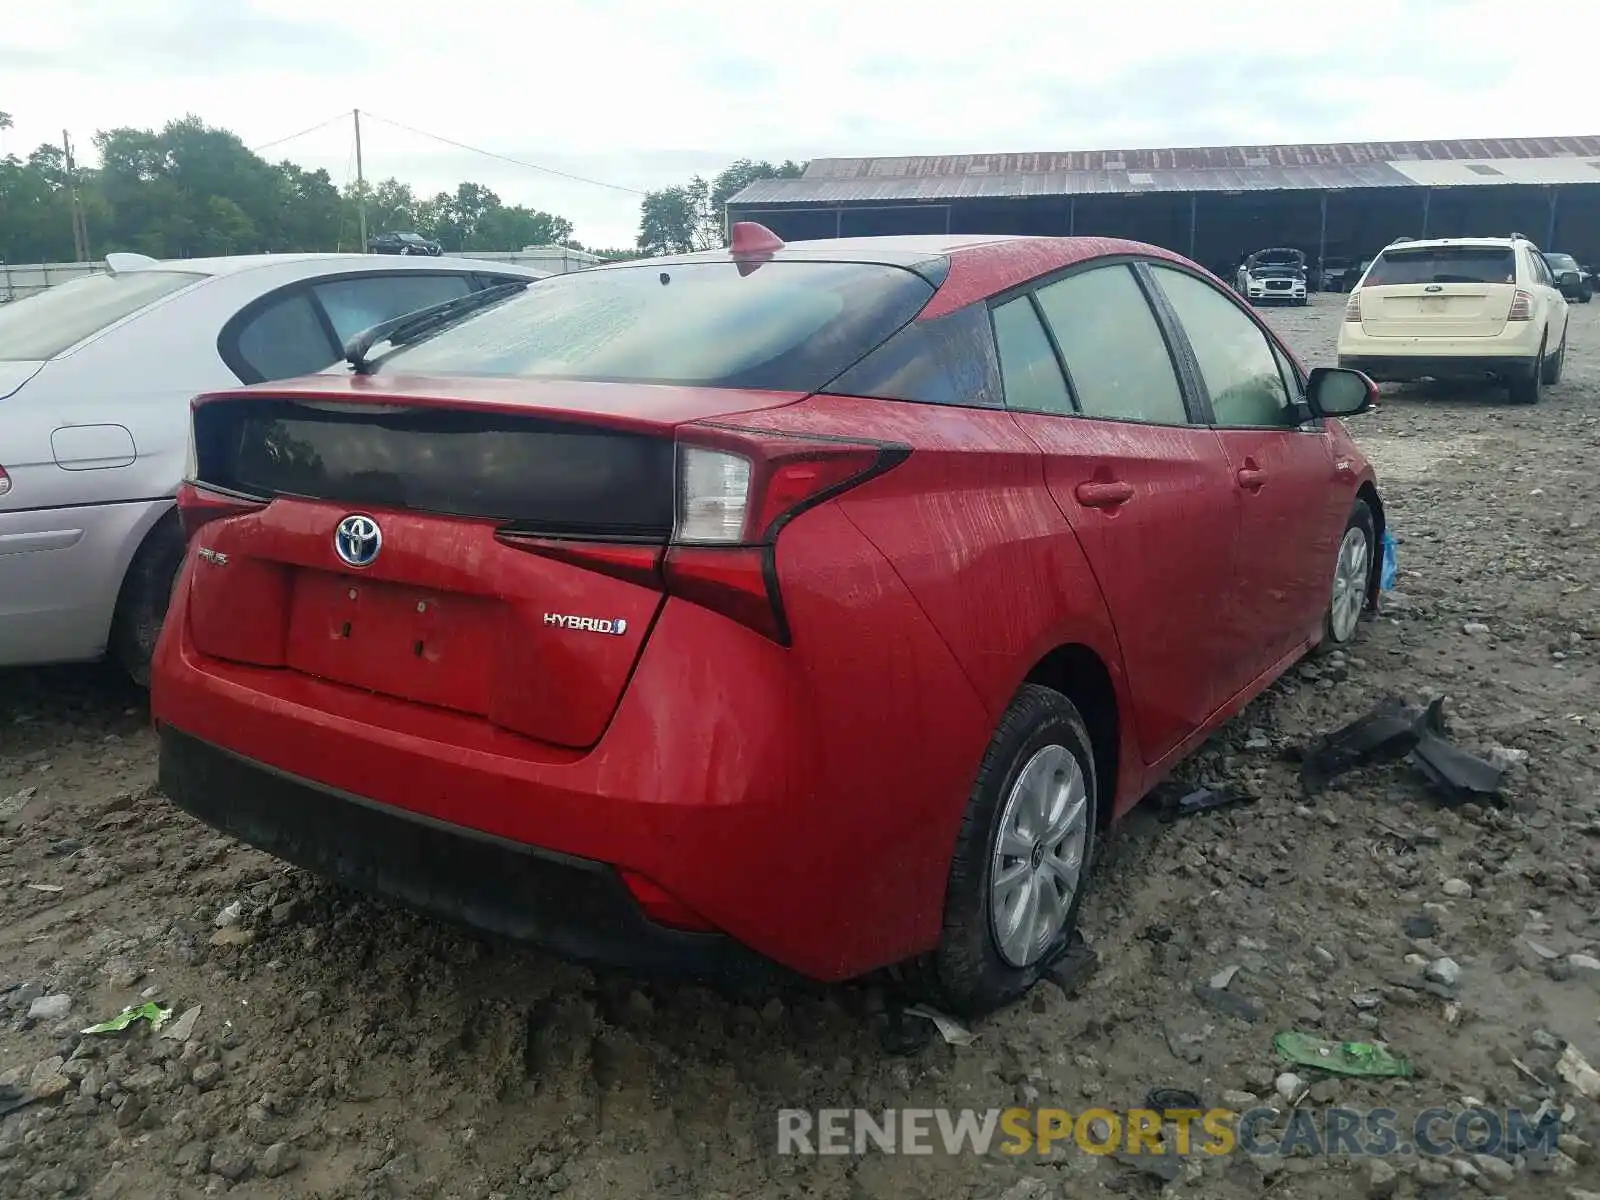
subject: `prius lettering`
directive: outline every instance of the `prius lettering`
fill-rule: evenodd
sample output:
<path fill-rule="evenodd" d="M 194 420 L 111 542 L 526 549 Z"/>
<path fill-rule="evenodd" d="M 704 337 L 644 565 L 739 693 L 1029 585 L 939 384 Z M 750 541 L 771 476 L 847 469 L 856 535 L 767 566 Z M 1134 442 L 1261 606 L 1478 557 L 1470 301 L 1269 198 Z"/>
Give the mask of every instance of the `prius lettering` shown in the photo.
<path fill-rule="evenodd" d="M 625 619 L 606 619 L 555 613 L 545 613 L 544 624 L 566 629 L 613 635 L 622 635 L 626 633 L 627 623 Z"/>

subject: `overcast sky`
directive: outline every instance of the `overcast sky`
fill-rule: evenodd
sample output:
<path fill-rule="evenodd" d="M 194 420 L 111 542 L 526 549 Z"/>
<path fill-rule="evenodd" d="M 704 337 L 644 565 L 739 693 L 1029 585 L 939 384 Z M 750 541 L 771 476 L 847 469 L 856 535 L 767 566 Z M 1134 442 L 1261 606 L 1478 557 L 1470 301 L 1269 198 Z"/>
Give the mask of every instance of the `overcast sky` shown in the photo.
<path fill-rule="evenodd" d="M 393 175 L 429 193 L 472 178 L 508 200 L 563 214 L 588 244 L 631 245 L 637 227 L 638 195 L 565 180 L 449 147 L 378 119 L 638 191 L 717 171 L 731 159 L 1027 151 L 1278 142 L 1600 133 L 1596 96 L 1590 0 L 1545 0 L 1531 29 L 1503 4 L 1460 0 L 1370 0 L 1362 4 L 1155 0 L 990 0 L 986 4 L 849 0 L 757 4 L 747 0 L 578 0 L 547 6 L 509 0 L 457 0 L 429 6 L 371 0 L 18 0 L 0 21 L 0 107 L 15 119 L 0 149 L 22 155 L 68 128 L 86 159 L 94 130 L 122 125 L 152 127 L 188 112 L 235 131 L 254 148 L 358 107 L 375 115 L 362 123 L 366 175 L 374 180 Z M 340 185 L 354 176 L 352 125 L 347 119 L 262 152 L 328 170 Z M 1574 75 L 1563 80 L 1549 53 L 1574 34 Z"/>

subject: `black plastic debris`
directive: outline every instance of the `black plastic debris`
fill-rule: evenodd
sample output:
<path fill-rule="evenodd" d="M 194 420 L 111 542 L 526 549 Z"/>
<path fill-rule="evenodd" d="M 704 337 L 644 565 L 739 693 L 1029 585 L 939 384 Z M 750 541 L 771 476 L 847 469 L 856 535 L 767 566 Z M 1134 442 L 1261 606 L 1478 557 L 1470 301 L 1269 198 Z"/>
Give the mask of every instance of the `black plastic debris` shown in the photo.
<path fill-rule="evenodd" d="M 1202 1101 L 1198 1094 L 1187 1089 L 1170 1087 L 1158 1087 L 1150 1090 L 1145 1098 L 1145 1107 L 1149 1110 L 1160 1113 L 1203 1109 Z"/>
<path fill-rule="evenodd" d="M 903 1006 L 897 1005 L 887 1009 L 878 1031 L 880 1048 L 888 1055 L 905 1056 L 918 1054 L 932 1043 L 936 1031 L 934 1025 L 925 1019 L 908 1015 Z"/>
<path fill-rule="evenodd" d="M 1449 743 L 1445 726 L 1443 697 L 1435 698 L 1424 707 L 1409 704 L 1397 697 L 1388 697 L 1366 715 L 1336 731 L 1318 738 L 1304 753 L 1300 773 L 1302 788 L 1309 796 L 1320 792 L 1335 778 L 1365 765 L 1407 759 L 1432 785 L 1445 801 L 1452 806 L 1498 795 L 1504 778 L 1504 770 Z"/>
<path fill-rule="evenodd" d="M 1043 971 L 1043 977 L 1056 984 L 1068 999 L 1072 999 L 1092 977 L 1098 968 L 1098 955 L 1075 928 L 1066 947 Z"/>
<path fill-rule="evenodd" d="M 21 1087 L 9 1084 L 0 1085 L 0 1117 L 31 1104 L 36 1098 L 32 1093 Z"/>
<path fill-rule="evenodd" d="M 1160 821 L 1168 823 L 1206 811 L 1241 805 L 1249 805 L 1258 802 L 1258 796 L 1242 787 L 1227 786 L 1190 788 L 1182 785 L 1173 785 L 1160 790 L 1156 795 Z"/>

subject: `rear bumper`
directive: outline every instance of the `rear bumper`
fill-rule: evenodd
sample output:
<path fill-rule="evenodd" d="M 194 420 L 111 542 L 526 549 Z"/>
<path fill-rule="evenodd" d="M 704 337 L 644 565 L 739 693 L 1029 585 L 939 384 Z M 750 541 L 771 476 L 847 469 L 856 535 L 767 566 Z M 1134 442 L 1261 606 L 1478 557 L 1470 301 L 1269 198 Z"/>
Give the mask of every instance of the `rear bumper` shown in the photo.
<path fill-rule="evenodd" d="M 1359 370 L 1376 382 L 1405 382 L 1428 378 L 1449 380 L 1488 378 L 1509 379 L 1527 377 L 1533 368 L 1531 357 L 1500 355 L 1459 356 L 1432 356 L 1349 354 L 1338 355 L 1338 365 L 1342 368 Z"/>
<path fill-rule="evenodd" d="M 0 667 L 94 659 L 104 654 L 114 610 L 126 567 L 148 531 L 173 505 L 169 498 L 77 507 L 0 512 Z"/>
<path fill-rule="evenodd" d="M 268 853 L 357 890 L 389 899 L 425 914 L 546 948 L 571 959 L 649 972 L 759 979 L 779 973 L 776 967 L 723 935 L 674 930 L 646 918 L 613 868 L 603 863 L 551 853 L 368 801 L 296 777 L 239 756 L 166 726 L 160 730 L 160 786 L 173 803 L 202 821 Z"/>
<path fill-rule="evenodd" d="M 846 979 L 928 950 L 939 940 L 951 851 L 970 787 L 994 726 L 959 665 L 894 574 L 834 506 L 824 504 L 788 533 L 785 593 L 796 641 L 788 649 L 684 599 L 666 599 L 607 727 L 593 748 L 577 750 L 537 741 L 477 717 L 330 682 L 301 672 L 226 661 L 200 653 L 189 635 L 193 555 L 179 577 L 152 669 L 151 708 L 167 739 L 185 735 L 263 768 L 286 790 L 299 780 L 447 836 L 495 840 L 534 855 L 599 864 L 650 881 L 732 940 L 797 973 L 822 981 Z M 610 941 L 592 932 L 489 913 L 497 929 L 519 923 L 548 946 L 585 957 L 609 957 Z M 174 797 L 230 833 L 229 788 L 217 802 Z M 437 898 L 430 909 L 474 921 L 483 901 Z M 239 835 L 263 845 L 298 835 L 241 829 Z M 530 687 L 560 687 L 560 662 Z M 277 808 L 257 806 L 252 821 L 271 823 Z M 832 571 L 828 589 L 807 585 Z M 380 885 L 404 899 L 400 884 Z"/>

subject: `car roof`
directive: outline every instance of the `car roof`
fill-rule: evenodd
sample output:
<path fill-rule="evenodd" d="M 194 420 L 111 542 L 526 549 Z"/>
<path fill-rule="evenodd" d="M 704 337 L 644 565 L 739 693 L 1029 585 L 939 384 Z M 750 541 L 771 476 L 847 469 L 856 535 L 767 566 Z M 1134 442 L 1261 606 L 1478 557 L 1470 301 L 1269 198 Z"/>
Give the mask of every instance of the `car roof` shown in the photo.
<path fill-rule="evenodd" d="M 948 261 L 948 271 L 941 286 L 918 319 L 929 319 L 1089 259 L 1122 255 L 1163 259 L 1211 274 L 1177 253 L 1152 245 L 1119 238 L 981 234 L 944 234 L 822 239 L 790 241 L 770 254 L 770 261 L 851 262 L 897 266 L 913 270 Z M 591 268 L 584 274 L 686 263 L 736 261 L 731 247 L 685 254 L 642 259 Z"/>
<path fill-rule="evenodd" d="M 107 256 L 108 265 L 117 273 L 145 270 L 181 271 L 212 276 L 224 276 L 261 268 L 300 264 L 321 265 L 329 268 L 391 270 L 454 268 L 491 271 L 507 267 L 520 274 L 528 269 L 489 260 L 472 260 L 442 256 L 412 259 L 389 257 L 379 259 L 364 253 L 293 253 L 270 253 L 187 259 L 154 259 L 139 255 L 115 254 Z"/>
<path fill-rule="evenodd" d="M 1465 237 L 1422 239 L 1411 239 L 1394 243 L 1384 248 L 1384 252 L 1391 250 L 1409 250 L 1451 247 L 1511 248 L 1528 239 L 1501 237 L 1489 237 Z"/>

